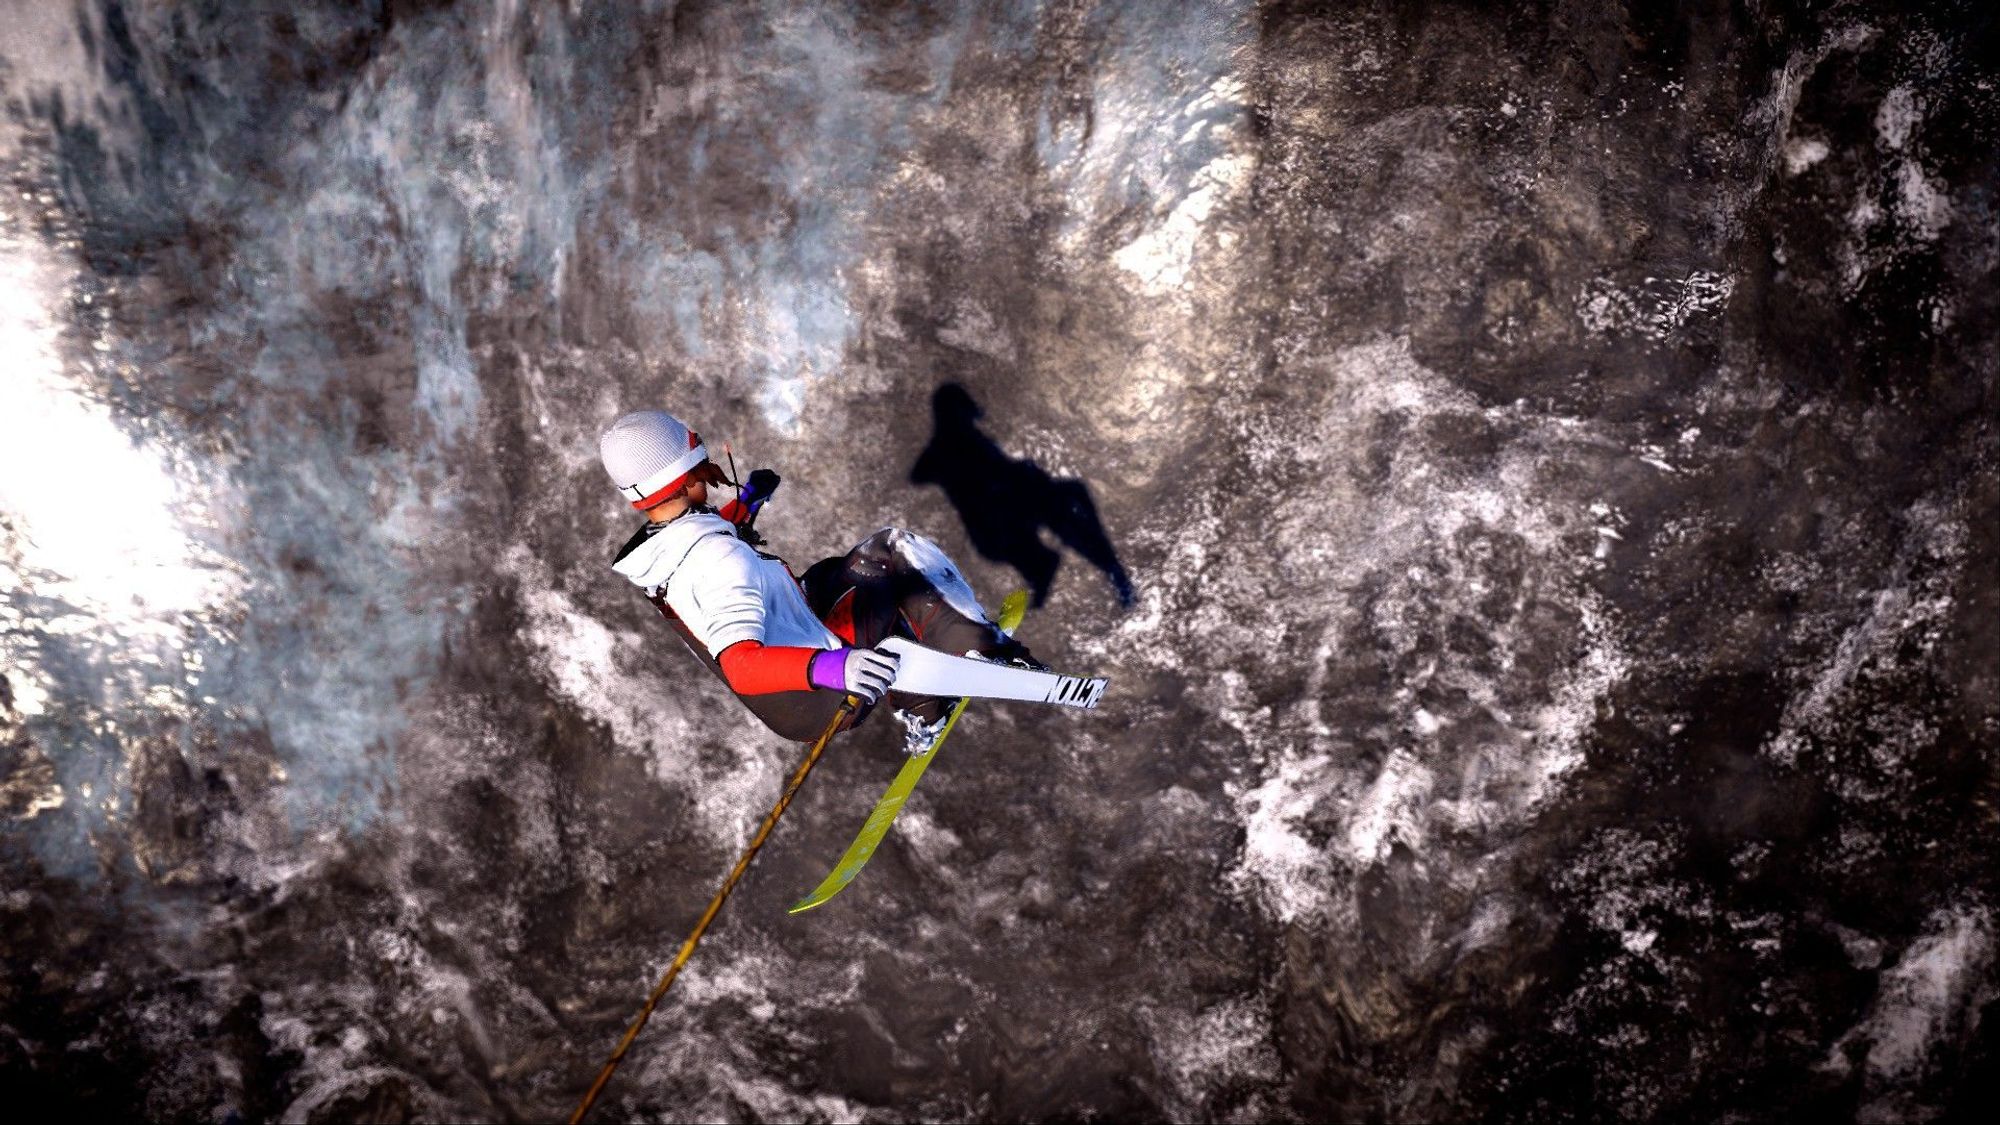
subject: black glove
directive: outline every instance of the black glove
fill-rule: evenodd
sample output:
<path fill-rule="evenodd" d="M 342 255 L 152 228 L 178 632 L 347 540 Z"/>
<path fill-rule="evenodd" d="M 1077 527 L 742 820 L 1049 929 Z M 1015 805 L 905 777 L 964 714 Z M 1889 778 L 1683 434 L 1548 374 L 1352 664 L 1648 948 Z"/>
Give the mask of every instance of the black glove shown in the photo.
<path fill-rule="evenodd" d="M 750 473 L 746 482 L 739 490 L 739 499 L 753 514 L 761 505 L 772 497 L 781 482 L 781 478 L 776 472 L 769 469 L 757 469 Z"/>

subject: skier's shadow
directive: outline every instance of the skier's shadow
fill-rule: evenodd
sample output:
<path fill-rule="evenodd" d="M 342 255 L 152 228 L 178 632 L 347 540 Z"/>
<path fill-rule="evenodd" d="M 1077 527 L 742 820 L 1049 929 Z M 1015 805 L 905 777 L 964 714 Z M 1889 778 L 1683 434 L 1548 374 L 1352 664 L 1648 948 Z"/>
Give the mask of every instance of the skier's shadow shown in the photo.
<path fill-rule="evenodd" d="M 1036 607 L 1044 604 L 1063 557 L 1040 537 L 1043 528 L 1105 574 L 1123 607 L 1134 603 L 1133 586 L 1106 533 L 1084 481 L 1054 478 L 1031 460 L 1011 458 L 976 426 L 983 412 L 965 387 L 949 382 L 933 394 L 934 433 L 909 474 L 913 483 L 938 485 L 959 513 L 973 546 L 984 558 L 1014 567 L 1029 584 Z"/>

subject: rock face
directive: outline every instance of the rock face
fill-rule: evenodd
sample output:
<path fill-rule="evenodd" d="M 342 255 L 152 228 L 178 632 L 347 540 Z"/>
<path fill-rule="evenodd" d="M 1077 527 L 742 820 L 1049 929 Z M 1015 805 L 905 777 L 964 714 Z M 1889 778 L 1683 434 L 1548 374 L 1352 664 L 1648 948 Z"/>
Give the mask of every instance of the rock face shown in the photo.
<path fill-rule="evenodd" d="M 1096 714 L 977 705 L 860 884 L 812 915 L 781 912 L 833 860 L 895 767 L 894 732 L 876 722 L 831 752 L 605 1097 L 606 1119 L 1913 1119 L 1980 1116 L 1996 1042 L 2000 714 L 1999 91 L 1992 17 L 1977 5 L 1841 6 L 1110 4 L 170 4 L 10 5 L 0 35 L 0 616 L 1 1084 L 18 1103 L 155 1119 L 553 1118 L 566 1114 L 777 790 L 797 751 L 756 727 L 606 564 L 632 523 L 594 462 L 597 430 L 622 410 L 665 405 L 787 482 L 759 526 L 798 569 L 892 523 L 936 537 L 990 602 L 1018 585 L 1044 596 L 1022 635 L 1052 665 L 1114 678 Z"/>

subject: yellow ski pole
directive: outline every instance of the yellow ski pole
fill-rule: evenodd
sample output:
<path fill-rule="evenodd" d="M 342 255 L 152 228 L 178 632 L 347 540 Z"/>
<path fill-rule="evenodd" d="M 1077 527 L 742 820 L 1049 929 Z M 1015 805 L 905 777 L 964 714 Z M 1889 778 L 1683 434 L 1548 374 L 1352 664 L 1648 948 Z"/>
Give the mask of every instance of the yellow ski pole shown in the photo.
<path fill-rule="evenodd" d="M 704 933 L 818 760 L 827 744 L 860 701 L 850 694 L 845 698 L 827 727 L 812 745 L 803 761 L 792 776 L 783 793 L 762 824 L 642 1008 L 570 1118 L 569 1125 L 578 1125 L 590 1110 L 660 1001 L 691 956 Z"/>

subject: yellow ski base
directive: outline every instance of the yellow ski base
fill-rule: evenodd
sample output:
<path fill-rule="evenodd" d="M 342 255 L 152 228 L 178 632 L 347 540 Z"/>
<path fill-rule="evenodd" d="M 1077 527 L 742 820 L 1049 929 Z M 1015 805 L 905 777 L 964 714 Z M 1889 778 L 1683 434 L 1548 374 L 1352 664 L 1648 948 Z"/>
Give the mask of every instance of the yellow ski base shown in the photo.
<path fill-rule="evenodd" d="M 797 914 L 823 904 L 838 894 L 856 878 L 869 861 L 922 776 L 936 758 L 969 701 L 962 698 L 954 707 L 943 731 L 928 752 L 908 759 L 872 811 L 861 829 L 828 876 L 809 894 L 790 907 L 788 913 Z M 1003 602 L 997 623 L 1004 633 L 1011 635 L 1025 616 L 1028 600 L 1027 591 L 1018 590 L 1009 594 Z"/>

